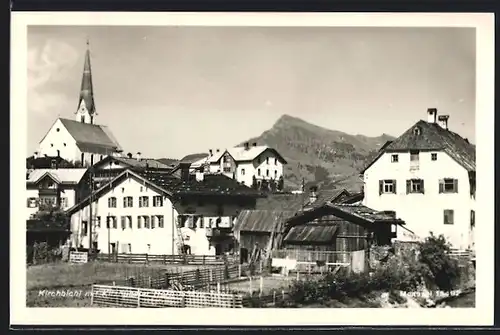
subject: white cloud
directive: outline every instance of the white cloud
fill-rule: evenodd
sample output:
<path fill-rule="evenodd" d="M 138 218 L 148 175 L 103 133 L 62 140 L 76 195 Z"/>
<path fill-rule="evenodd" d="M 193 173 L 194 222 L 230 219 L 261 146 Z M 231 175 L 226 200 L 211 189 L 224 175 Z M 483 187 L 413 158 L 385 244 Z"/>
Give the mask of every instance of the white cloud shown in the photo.
<path fill-rule="evenodd" d="M 56 108 L 66 99 L 65 95 L 51 88 L 52 84 L 60 82 L 67 78 L 70 74 L 78 59 L 78 51 L 68 44 L 57 40 L 51 39 L 46 42 L 42 47 L 33 47 L 28 49 L 28 110 L 32 112 L 44 114 L 52 112 Z"/>

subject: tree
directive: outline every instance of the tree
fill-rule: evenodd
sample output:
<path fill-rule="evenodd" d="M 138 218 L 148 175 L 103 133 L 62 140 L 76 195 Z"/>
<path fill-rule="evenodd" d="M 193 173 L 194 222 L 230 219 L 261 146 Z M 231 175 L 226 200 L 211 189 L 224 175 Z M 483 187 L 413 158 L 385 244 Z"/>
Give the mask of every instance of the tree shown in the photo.
<path fill-rule="evenodd" d="M 255 176 L 255 174 L 252 178 L 252 188 L 254 189 L 258 189 L 257 180 Z"/>
<path fill-rule="evenodd" d="M 278 191 L 283 191 L 284 187 L 284 180 L 283 176 L 279 176 L 281 177 L 279 178 L 277 187 Z"/>
<path fill-rule="evenodd" d="M 449 253 L 451 248 L 450 244 L 446 240 L 443 235 L 437 236 L 431 233 L 420 245 L 419 250 L 419 261 L 429 269 L 428 274 L 424 279 L 429 286 L 434 286 L 441 290 L 448 291 L 452 290 L 455 286 L 460 276 L 460 272 L 458 262 L 450 257 Z"/>

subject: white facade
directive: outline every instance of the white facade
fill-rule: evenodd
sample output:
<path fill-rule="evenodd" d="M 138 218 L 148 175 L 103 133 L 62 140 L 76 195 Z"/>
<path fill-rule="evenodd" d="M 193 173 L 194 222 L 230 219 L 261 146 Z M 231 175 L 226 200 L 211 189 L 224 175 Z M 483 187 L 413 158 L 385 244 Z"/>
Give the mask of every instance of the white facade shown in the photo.
<path fill-rule="evenodd" d="M 443 234 L 452 244 L 456 248 L 464 249 L 473 247 L 473 231 L 475 211 L 475 200 L 471 193 L 468 171 L 444 152 L 428 151 L 421 151 L 418 155 L 418 160 L 415 155 L 411 161 L 409 152 L 386 152 L 371 166 L 364 172 L 364 205 L 377 210 L 391 210 L 396 212 L 397 216 L 406 222 L 405 227 L 411 230 L 421 238 L 425 238 L 431 231 L 436 235 Z M 409 186 L 411 192 L 407 194 L 407 180 L 414 180 Z M 423 180 L 423 193 L 419 188 L 421 184 L 417 180 Z M 391 186 L 391 181 L 395 181 L 395 191 Z M 380 182 L 386 180 L 390 182 L 383 182 L 381 195 Z M 439 186 L 446 180 L 446 186 Z M 398 233 L 398 238 L 403 239 Z"/>
<path fill-rule="evenodd" d="M 159 191 L 129 176 L 105 193 L 99 196 L 93 205 L 92 209 L 95 220 L 93 239 L 101 253 L 113 252 L 115 247 L 117 252 L 122 253 L 179 254 L 179 245 L 190 246 L 190 254 L 205 255 L 216 255 L 216 246 L 211 244 L 207 236 L 209 228 L 231 228 L 238 209 L 236 206 L 224 206 L 223 213 L 217 214 L 218 210 L 215 205 L 199 203 L 178 203 L 173 205 L 169 197 L 164 195 Z M 73 214 L 71 218 L 72 228 L 72 245 L 89 248 L 89 233 L 86 225 L 89 215 L 89 205 Z M 185 219 L 178 225 L 180 215 L 185 215 Z M 147 207 L 144 200 L 139 199 L 143 197 L 147 198 Z M 222 250 L 227 246 L 221 245 Z"/>
<path fill-rule="evenodd" d="M 239 182 L 243 182 L 246 185 L 251 187 L 254 175 L 257 180 L 269 180 L 273 179 L 277 181 L 283 176 L 284 167 L 278 156 L 271 151 L 266 151 L 251 161 L 239 162 L 237 166 L 236 179 Z"/>
<path fill-rule="evenodd" d="M 81 156 L 81 152 L 79 149 L 75 140 L 62 123 L 60 119 L 57 119 L 39 145 L 38 154 L 41 156 L 47 155 L 48 156 L 59 156 L 67 161 L 74 162 L 80 160 Z"/>

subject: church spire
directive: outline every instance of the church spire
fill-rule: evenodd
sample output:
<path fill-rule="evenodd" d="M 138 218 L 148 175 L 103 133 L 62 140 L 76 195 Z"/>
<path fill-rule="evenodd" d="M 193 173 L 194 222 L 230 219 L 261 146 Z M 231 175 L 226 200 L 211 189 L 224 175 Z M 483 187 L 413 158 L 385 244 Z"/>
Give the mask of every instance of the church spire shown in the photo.
<path fill-rule="evenodd" d="M 93 124 L 93 120 L 95 113 L 96 115 L 93 93 L 92 77 L 90 59 L 89 41 L 87 38 L 87 47 L 85 57 L 83 73 L 80 92 L 79 99 L 77 115 L 77 121 Z"/>

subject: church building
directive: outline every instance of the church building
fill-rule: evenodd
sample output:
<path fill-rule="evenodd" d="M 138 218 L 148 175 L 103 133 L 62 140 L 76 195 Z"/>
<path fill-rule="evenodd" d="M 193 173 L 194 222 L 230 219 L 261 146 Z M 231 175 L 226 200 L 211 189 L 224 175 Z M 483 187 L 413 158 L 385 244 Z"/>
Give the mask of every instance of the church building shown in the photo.
<path fill-rule="evenodd" d="M 65 160 L 86 167 L 90 166 L 108 156 L 120 156 L 122 151 L 121 147 L 107 126 L 96 124 L 96 108 L 94 100 L 90 57 L 90 53 L 87 41 L 87 48 L 85 56 L 83 75 L 77 110 L 75 112 L 75 119 L 58 118 L 40 142 L 38 151 L 34 156 L 60 157 Z"/>

